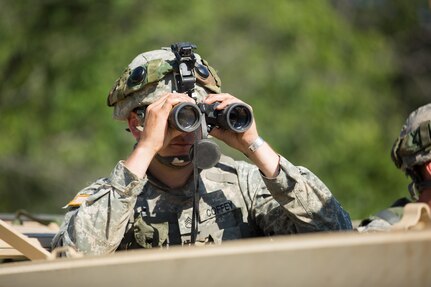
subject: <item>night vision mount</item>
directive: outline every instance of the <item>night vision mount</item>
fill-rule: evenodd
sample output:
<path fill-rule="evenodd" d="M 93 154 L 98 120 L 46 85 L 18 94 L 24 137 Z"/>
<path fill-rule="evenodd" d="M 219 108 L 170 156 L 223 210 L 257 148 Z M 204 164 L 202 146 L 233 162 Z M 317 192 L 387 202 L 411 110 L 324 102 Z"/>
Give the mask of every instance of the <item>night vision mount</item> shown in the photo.
<path fill-rule="evenodd" d="M 196 78 L 194 74 L 194 70 L 196 59 L 193 51 L 197 48 L 196 45 L 192 44 L 188 42 L 179 42 L 171 45 L 171 50 L 175 55 L 178 65 L 178 74 L 176 74 L 175 78 L 177 86 L 178 92 L 183 93 L 188 93 L 191 97 L 191 93 L 194 87 L 196 82 Z"/>

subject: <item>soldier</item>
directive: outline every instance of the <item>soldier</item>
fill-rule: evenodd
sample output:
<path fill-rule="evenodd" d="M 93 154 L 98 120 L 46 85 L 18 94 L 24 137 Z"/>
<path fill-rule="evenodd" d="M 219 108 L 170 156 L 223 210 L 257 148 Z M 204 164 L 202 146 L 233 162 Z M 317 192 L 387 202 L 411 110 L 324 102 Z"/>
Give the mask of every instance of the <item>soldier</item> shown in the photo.
<path fill-rule="evenodd" d="M 428 204 L 431 208 L 431 109 L 431 103 L 418 108 L 409 115 L 401 130 L 399 137 L 396 140 L 392 148 L 391 157 L 397 168 L 401 169 L 412 181 L 408 187 L 411 199 L 406 198 L 402 198 L 395 201 L 390 208 L 381 211 L 375 215 L 363 220 L 358 227 L 358 231 L 364 232 L 371 231 L 380 231 L 389 230 L 393 224 L 399 222 L 403 215 L 404 206 L 409 203 L 414 202 L 420 202 Z"/>
<path fill-rule="evenodd" d="M 98 180 L 78 193 L 70 203 L 63 225 L 53 241 L 53 247 L 70 246 L 86 254 L 104 254 L 132 248 L 149 248 L 188 244 L 218 244 L 225 240 L 319 231 L 346 230 L 352 228 L 350 218 L 327 188 L 315 175 L 305 168 L 295 166 L 274 151 L 259 135 L 254 121 L 243 117 L 243 112 L 251 111 L 250 107 L 233 96 L 220 90 L 220 81 L 214 69 L 194 51 L 194 46 L 188 43 L 178 43 L 173 46 L 140 54 L 130 63 L 109 94 L 108 105 L 114 107 L 113 115 L 115 119 L 127 121 L 129 129 L 137 142 L 129 157 L 117 164 L 109 177 Z M 230 125 L 248 124 L 247 128 L 238 131 L 222 124 L 221 119 L 217 124 L 206 125 L 214 120 L 214 114 L 223 112 L 236 105 L 242 107 Z M 209 140 L 210 135 L 217 138 L 233 148 L 245 154 L 254 164 L 234 160 L 219 153 L 218 147 Z M 181 130 L 181 123 L 187 123 L 196 112 L 193 108 L 195 104 L 199 104 L 202 122 L 197 130 L 190 132 L 186 129 Z M 182 105 L 191 108 L 175 113 L 175 108 Z M 204 111 L 211 106 L 215 111 Z"/>

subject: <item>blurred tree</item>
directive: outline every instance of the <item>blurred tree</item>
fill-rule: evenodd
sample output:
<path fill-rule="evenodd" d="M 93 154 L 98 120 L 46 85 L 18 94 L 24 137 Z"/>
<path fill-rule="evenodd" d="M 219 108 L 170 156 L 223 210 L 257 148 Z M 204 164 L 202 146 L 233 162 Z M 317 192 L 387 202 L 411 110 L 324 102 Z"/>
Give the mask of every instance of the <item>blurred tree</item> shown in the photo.
<path fill-rule="evenodd" d="M 394 53 L 394 65 L 392 74 L 390 80 L 393 90 L 392 94 L 397 98 L 401 110 L 404 114 L 408 114 L 421 105 L 430 102 L 431 86 L 431 13 L 429 1 L 423 0 L 413 0 L 409 1 L 397 0 L 369 0 L 365 1 L 349 0 L 331 0 L 334 6 L 346 20 L 352 23 L 357 30 L 364 31 L 372 31 L 384 37 L 390 45 L 390 53 Z"/>
<path fill-rule="evenodd" d="M 22 207 L 34 212 L 63 212 L 59 209 L 80 189 L 98 177 L 107 176 L 117 161 L 127 156 L 133 144 L 133 138 L 124 131 L 125 124 L 113 121 L 106 105 L 107 93 L 126 65 L 138 53 L 180 41 L 190 41 L 197 44 L 198 50 L 219 72 L 223 82 L 222 89 L 239 97 L 253 106 L 262 136 L 295 164 L 307 166 L 324 181 L 354 218 L 362 217 L 382 206 L 386 206 L 396 195 L 404 195 L 407 182 L 393 166 L 389 158 L 389 150 L 404 117 L 400 103 L 393 95 L 393 80 L 397 65 L 393 44 L 373 28 L 359 29 L 335 10 L 329 1 L 282 1 L 272 0 L 250 3 L 246 0 L 228 1 L 192 0 L 180 3 L 166 0 L 78 1 L 42 0 L 29 5 L 27 1 L 0 1 L 0 147 L 0 211 L 9 212 Z M 226 149 L 233 157 L 244 157 Z"/>

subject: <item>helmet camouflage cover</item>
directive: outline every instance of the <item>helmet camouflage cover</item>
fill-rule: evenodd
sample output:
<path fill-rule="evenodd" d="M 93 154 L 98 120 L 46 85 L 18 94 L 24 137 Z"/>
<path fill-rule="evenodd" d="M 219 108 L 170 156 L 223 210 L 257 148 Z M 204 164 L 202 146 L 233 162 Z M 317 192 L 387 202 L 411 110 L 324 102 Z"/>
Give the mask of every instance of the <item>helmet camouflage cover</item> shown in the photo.
<path fill-rule="evenodd" d="M 134 58 L 117 80 L 110 92 L 107 101 L 108 106 L 114 106 L 113 117 L 119 120 L 127 120 L 131 111 L 138 107 L 144 107 L 154 102 L 167 93 L 177 91 L 174 72 L 178 64 L 175 55 L 170 48 L 162 48 L 159 50 L 155 50 L 143 53 Z M 220 93 L 221 82 L 215 70 L 203 59 L 196 52 L 194 54 L 196 60 L 193 72 L 196 79 L 196 84 L 192 94 L 196 101 L 201 101 L 210 93 Z"/>
<path fill-rule="evenodd" d="M 431 161 L 431 103 L 418 108 L 410 114 L 402 128 L 399 136 L 395 142 L 392 149 L 391 156 L 396 166 L 405 171 L 413 168 L 413 166 L 421 165 Z"/>

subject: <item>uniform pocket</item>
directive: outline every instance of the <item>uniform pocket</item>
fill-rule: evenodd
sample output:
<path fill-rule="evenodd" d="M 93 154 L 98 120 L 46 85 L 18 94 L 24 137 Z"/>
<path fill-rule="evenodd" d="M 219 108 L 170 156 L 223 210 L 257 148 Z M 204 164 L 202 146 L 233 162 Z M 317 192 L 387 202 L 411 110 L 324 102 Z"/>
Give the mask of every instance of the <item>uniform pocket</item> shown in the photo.
<path fill-rule="evenodd" d="M 197 241 L 208 243 L 212 243 L 219 244 L 223 241 L 228 240 L 238 239 L 242 238 L 241 228 L 240 227 L 242 223 L 242 214 L 240 208 L 236 208 L 228 212 L 214 216 L 208 217 L 200 221 L 199 226 L 199 233 L 197 237 Z"/>
<path fill-rule="evenodd" d="M 145 218 L 145 219 L 141 216 L 139 216 L 134 223 L 134 236 L 137 243 L 144 248 L 160 247 L 166 244 L 168 236 L 169 226 L 168 222 L 150 222 L 149 218 Z"/>
<path fill-rule="evenodd" d="M 210 231 L 207 233 L 202 232 L 198 236 L 196 242 L 197 245 L 212 244 L 210 243 L 217 244 L 221 244 L 223 241 L 239 239 L 242 238 L 241 230 L 239 226 L 233 226 L 235 227 L 231 227 L 223 229 L 217 229 Z"/>

